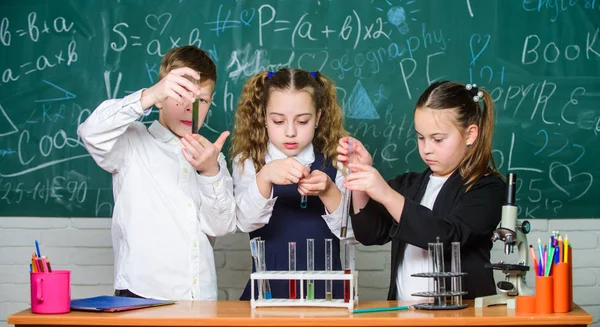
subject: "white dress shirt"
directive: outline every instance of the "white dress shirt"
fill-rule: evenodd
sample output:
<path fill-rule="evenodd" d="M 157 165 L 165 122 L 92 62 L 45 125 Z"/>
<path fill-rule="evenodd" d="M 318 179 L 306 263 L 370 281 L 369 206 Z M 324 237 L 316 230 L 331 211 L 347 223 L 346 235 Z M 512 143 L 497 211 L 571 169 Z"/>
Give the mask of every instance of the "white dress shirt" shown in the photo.
<path fill-rule="evenodd" d="M 155 120 L 149 128 L 136 120 L 145 114 L 140 102 L 141 90 L 122 99 L 104 101 L 78 129 L 78 133 L 93 158 L 99 166 L 112 174 L 113 194 L 115 203 L 112 222 L 112 238 L 114 253 L 114 289 L 127 289 L 140 296 L 159 299 L 182 300 L 200 299 L 217 300 L 217 283 L 213 250 L 214 238 L 236 232 L 235 207 L 232 182 L 223 154 L 219 154 L 220 172 L 214 176 L 199 175 L 181 153 L 183 146 L 179 138 Z"/>
<path fill-rule="evenodd" d="M 430 267 L 428 257 L 428 251 L 410 244 L 406 244 L 403 259 L 399 266 L 396 283 L 398 292 L 397 297 L 398 300 L 421 300 L 424 298 L 410 295 L 419 292 L 433 291 L 432 286 L 433 279 L 428 278 L 414 277 L 411 275 L 417 273 L 432 272 L 432 267 Z M 447 177 L 430 176 L 426 190 L 420 204 L 431 210 L 440 191 L 447 179 Z"/>
<path fill-rule="evenodd" d="M 253 163 L 251 159 L 247 159 L 243 164 L 243 171 L 237 156 L 232 163 L 232 168 L 234 184 L 234 191 L 237 207 L 236 205 L 237 226 L 241 231 L 249 233 L 258 229 L 269 223 L 277 197 L 273 198 L 273 190 L 271 190 L 271 194 L 269 199 L 265 199 L 260 192 L 256 180 L 256 171 Z M 339 237 L 342 225 L 342 205 L 339 205 L 335 211 L 330 214 L 326 209 L 322 216 L 332 233 Z M 314 161 L 315 157 L 312 144 L 310 144 L 294 158 L 309 168 Z M 265 159 L 265 165 L 275 160 L 288 158 L 286 155 L 269 142 Z M 339 190 L 343 190 L 344 176 L 340 171 L 338 163 L 338 168 L 335 179 L 335 183 Z M 348 220 L 347 238 L 354 238 L 350 218 Z"/>

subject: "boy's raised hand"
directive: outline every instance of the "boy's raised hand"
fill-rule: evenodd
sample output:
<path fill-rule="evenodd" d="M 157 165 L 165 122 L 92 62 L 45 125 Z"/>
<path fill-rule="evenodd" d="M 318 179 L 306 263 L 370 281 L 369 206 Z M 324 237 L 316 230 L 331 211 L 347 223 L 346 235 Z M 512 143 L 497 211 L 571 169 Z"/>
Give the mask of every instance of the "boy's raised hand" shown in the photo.
<path fill-rule="evenodd" d="M 364 146 L 358 139 L 352 138 L 353 147 L 354 151 L 352 158 L 352 163 L 359 163 L 372 166 L 373 160 L 371 156 L 367 150 Z M 339 140 L 339 143 L 337 149 L 338 154 L 337 159 L 340 162 L 345 165 L 349 165 L 349 141 L 350 137 L 344 137 Z"/>
<path fill-rule="evenodd" d="M 193 102 L 195 100 L 195 96 L 199 95 L 200 91 L 199 87 L 185 77 L 186 75 L 198 80 L 200 79 L 200 74 L 189 67 L 180 67 L 172 70 L 158 82 L 151 87 L 142 92 L 141 102 L 142 108 L 146 109 L 156 104 L 164 103 L 169 97 L 182 106 L 185 101 Z"/>
<path fill-rule="evenodd" d="M 289 157 L 289 158 L 274 160 L 263 167 L 259 173 L 262 178 L 266 178 L 271 183 L 277 185 L 284 185 L 298 183 L 301 179 L 310 176 L 310 170 L 305 166 L 295 159 Z"/>
<path fill-rule="evenodd" d="M 190 164 L 199 172 L 207 176 L 214 176 L 219 173 L 218 157 L 225 142 L 230 133 L 229 131 L 224 131 L 214 143 L 211 142 L 199 134 L 187 134 L 180 140 L 185 147 L 182 151 L 183 155 Z"/>
<path fill-rule="evenodd" d="M 318 170 L 313 170 L 307 178 L 301 179 L 298 183 L 298 190 L 301 195 L 314 196 L 318 196 L 326 193 L 329 189 L 334 183 L 327 174 L 322 171 Z"/>

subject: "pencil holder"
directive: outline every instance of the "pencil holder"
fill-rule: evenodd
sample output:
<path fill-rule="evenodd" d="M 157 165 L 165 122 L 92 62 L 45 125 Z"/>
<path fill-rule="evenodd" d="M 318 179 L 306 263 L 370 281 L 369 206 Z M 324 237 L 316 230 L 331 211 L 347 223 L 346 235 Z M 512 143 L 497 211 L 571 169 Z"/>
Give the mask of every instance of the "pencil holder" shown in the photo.
<path fill-rule="evenodd" d="M 570 306 L 569 301 L 570 297 L 569 272 L 569 264 L 562 262 L 557 264 L 554 264 L 552 268 L 553 278 L 554 299 L 553 304 L 553 311 L 557 313 L 565 313 L 570 311 Z"/>
<path fill-rule="evenodd" d="M 70 270 L 56 270 L 51 272 L 31 272 L 30 277 L 31 307 L 33 313 L 44 314 L 57 314 L 70 312 Z"/>
<path fill-rule="evenodd" d="M 536 311 L 536 296 L 517 296 L 516 299 L 516 312 L 519 313 L 526 313 L 528 314 L 537 312 Z"/>
<path fill-rule="evenodd" d="M 553 276 L 536 276 L 536 283 L 535 287 L 536 291 L 536 313 L 543 314 L 548 314 L 553 313 L 554 299 L 553 285 L 554 286 Z"/>

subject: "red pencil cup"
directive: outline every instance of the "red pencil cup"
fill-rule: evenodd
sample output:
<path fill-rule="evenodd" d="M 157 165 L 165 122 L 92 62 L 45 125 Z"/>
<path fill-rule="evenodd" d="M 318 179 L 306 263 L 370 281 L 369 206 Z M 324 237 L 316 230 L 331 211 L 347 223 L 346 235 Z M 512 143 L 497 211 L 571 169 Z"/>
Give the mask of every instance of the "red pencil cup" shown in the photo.
<path fill-rule="evenodd" d="M 554 299 L 553 285 L 554 286 L 553 276 L 536 276 L 536 286 L 535 284 L 536 292 L 536 313 L 543 314 L 548 314 L 553 313 Z"/>
<path fill-rule="evenodd" d="M 559 313 L 565 313 L 570 311 L 570 305 L 569 300 L 570 300 L 569 269 L 569 264 L 562 262 L 552 266 L 553 279 L 554 294 L 554 301 L 553 308 L 554 312 Z"/>
<path fill-rule="evenodd" d="M 516 312 L 519 313 L 526 313 L 528 314 L 537 312 L 536 311 L 536 296 L 517 296 L 516 299 Z"/>
<path fill-rule="evenodd" d="M 32 312 L 40 314 L 53 314 L 66 313 L 70 312 L 70 271 L 66 270 L 56 270 L 51 272 L 30 272 L 30 279 L 31 303 Z"/>

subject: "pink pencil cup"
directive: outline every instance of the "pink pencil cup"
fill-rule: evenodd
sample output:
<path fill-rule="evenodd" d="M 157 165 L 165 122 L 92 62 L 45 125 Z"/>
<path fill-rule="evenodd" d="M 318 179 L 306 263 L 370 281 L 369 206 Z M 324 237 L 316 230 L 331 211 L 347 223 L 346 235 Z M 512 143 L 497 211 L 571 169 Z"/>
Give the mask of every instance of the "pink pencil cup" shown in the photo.
<path fill-rule="evenodd" d="M 70 312 L 70 302 L 71 298 L 70 291 L 70 270 L 56 270 L 52 272 L 30 272 L 31 305 L 32 312 L 40 314 L 53 314 L 66 313 Z"/>

